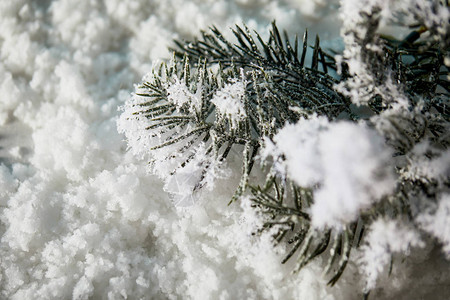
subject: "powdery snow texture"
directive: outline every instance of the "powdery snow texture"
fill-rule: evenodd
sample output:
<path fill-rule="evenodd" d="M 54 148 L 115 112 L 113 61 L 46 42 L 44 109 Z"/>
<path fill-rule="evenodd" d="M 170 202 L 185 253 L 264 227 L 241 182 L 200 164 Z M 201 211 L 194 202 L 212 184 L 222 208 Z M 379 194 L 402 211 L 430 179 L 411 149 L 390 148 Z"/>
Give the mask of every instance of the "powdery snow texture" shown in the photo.
<path fill-rule="evenodd" d="M 257 238 L 251 235 L 255 219 L 245 203 L 227 206 L 236 182 L 223 180 L 205 192 L 189 208 L 176 208 L 164 189 L 185 189 L 180 182 L 162 182 L 147 172 L 146 148 L 155 141 L 132 139 L 134 153 L 128 150 L 123 136 L 117 133 L 118 108 L 129 99 L 134 86 L 151 68 L 156 60 L 171 57 L 168 48 L 174 38 L 192 37 L 214 24 L 229 38 L 233 35 L 227 28 L 244 21 L 252 29 L 265 34 L 274 18 L 279 27 L 298 34 L 306 27 L 321 32 L 322 39 L 335 38 L 338 31 L 336 1 L 252 0 L 217 1 L 145 0 L 72 1 L 68 0 L 42 1 L 11 0 L 0 2 L 0 230 L 2 237 L 0 248 L 0 299 L 328 299 L 361 299 L 358 293 L 364 284 L 351 265 L 335 287 L 328 287 L 322 273 L 322 261 L 314 261 L 297 274 L 291 275 L 293 261 L 281 266 L 284 248 L 273 248 L 268 235 Z M 390 180 L 392 173 L 378 172 L 389 163 L 390 153 L 375 133 L 363 126 L 338 122 L 332 125 L 323 119 L 318 118 L 289 125 L 276 136 L 273 145 L 267 144 L 267 155 L 285 154 L 287 161 L 277 161 L 279 171 L 288 173 L 297 183 L 307 185 L 322 184 L 315 194 L 317 200 L 312 210 L 314 225 L 339 227 L 391 190 Z M 235 82 L 225 86 L 213 100 L 221 114 L 237 123 L 242 118 L 243 82 Z M 440 199 L 435 211 L 425 212 L 420 220 L 423 228 L 442 240 L 448 252 L 449 242 L 436 227 L 448 228 L 448 196 Z M 182 82 L 168 92 L 172 100 L 182 105 L 188 102 L 196 109 L 196 95 L 183 90 Z M 399 229 L 394 225 L 381 222 L 370 234 L 377 237 L 384 227 Z M 419 239 L 414 235 L 404 235 L 406 245 L 420 246 Z M 196 169 L 193 165 L 184 172 L 187 187 Z M 379 269 L 368 265 L 369 287 Z M 369 245 L 390 246 L 381 238 L 373 238 Z M 130 130 L 144 130 L 146 125 L 136 122 Z M 160 164 L 159 173 L 168 172 L 167 165 Z M 343 1 L 349 14 L 352 1 Z M 384 254 L 377 258 L 381 265 L 386 263 Z M 223 103 L 224 98 L 233 99 L 234 105 Z M 301 149 L 305 153 L 301 156 L 291 149 Z M 196 150 L 201 157 L 202 149 L 200 144 Z M 405 251 L 401 246 L 391 251 Z M 400 227 L 400 233 L 409 231 Z"/>
<path fill-rule="evenodd" d="M 280 26 L 290 31 L 306 27 L 291 1 L 282 2 L 262 1 L 178 1 L 109 0 L 104 2 L 85 0 L 36 1 L 13 0 L 0 2 L 0 139 L 0 211 L 2 240 L 0 247 L 0 299 L 289 299 L 347 298 L 339 287 L 332 291 L 327 288 L 317 265 L 312 265 L 300 276 L 292 276 L 288 267 L 280 264 L 280 259 L 266 238 L 259 242 L 251 237 L 249 230 L 242 230 L 245 219 L 239 206 L 227 206 L 230 196 L 229 183 L 223 182 L 188 210 L 176 210 L 158 178 L 148 175 L 146 160 L 140 160 L 126 151 L 126 144 L 116 130 L 117 108 L 123 104 L 143 75 L 150 71 L 154 60 L 170 57 L 167 48 L 175 37 L 191 37 L 213 24 L 223 31 L 234 24 L 244 21 L 253 29 L 266 33 L 272 19 L 277 19 Z M 11 134 L 17 131 L 20 135 L 20 141 Z"/>

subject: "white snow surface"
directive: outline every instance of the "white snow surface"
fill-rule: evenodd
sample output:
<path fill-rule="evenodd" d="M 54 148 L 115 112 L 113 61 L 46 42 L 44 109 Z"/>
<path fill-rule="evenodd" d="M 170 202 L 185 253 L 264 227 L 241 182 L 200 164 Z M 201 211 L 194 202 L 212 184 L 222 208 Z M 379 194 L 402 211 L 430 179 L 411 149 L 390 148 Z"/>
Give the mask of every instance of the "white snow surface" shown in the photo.
<path fill-rule="evenodd" d="M 266 33 L 273 19 L 288 32 L 299 33 L 308 26 L 310 33 L 320 32 L 323 40 L 336 38 L 339 30 L 336 1 L 252 0 L 154 0 L 56 1 L 7 0 L 0 3 L 0 299 L 354 299 L 360 299 L 363 282 L 350 264 L 342 279 L 332 288 L 326 285 L 321 258 L 314 261 L 297 274 L 291 274 L 294 262 L 280 265 L 284 248 L 273 248 L 268 236 L 256 237 L 252 235 L 254 218 L 245 203 L 228 205 L 236 180 L 221 180 L 210 190 L 205 190 L 189 208 L 174 207 L 159 177 L 148 174 L 146 160 L 128 151 L 124 137 L 117 132 L 118 111 L 143 76 L 151 70 L 153 62 L 171 56 L 167 49 L 173 38 L 192 37 L 214 24 L 230 38 L 229 26 L 245 21 L 251 29 Z M 396 282 L 396 286 L 385 285 L 383 292 L 411 287 L 407 277 Z M 423 215 L 423 227 L 440 237 L 433 229 L 431 217 Z M 417 289 L 434 291 L 435 284 L 413 286 Z M 439 206 L 448 209 L 448 197 L 441 199 Z M 369 192 L 367 197 L 376 198 L 383 190 Z M 231 168 L 239 169 L 232 159 L 228 162 Z M 357 129 L 365 138 L 368 133 L 362 129 Z M 363 148 L 360 158 L 365 159 Z"/>

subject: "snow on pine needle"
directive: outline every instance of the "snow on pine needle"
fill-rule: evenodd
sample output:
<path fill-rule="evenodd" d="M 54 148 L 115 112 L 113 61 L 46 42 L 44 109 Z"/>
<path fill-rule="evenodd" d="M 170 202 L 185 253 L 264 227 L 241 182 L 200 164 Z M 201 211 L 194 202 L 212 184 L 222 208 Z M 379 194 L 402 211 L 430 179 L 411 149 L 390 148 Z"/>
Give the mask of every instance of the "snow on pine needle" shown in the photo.
<path fill-rule="evenodd" d="M 368 129 L 364 124 L 351 123 L 343 121 L 332 123 L 324 117 L 313 116 L 309 119 L 303 119 L 295 124 L 288 124 L 275 135 L 272 142 L 268 138 L 262 153 L 263 158 L 273 157 L 274 163 L 274 169 L 300 186 L 313 189 L 314 203 L 311 207 L 312 226 L 319 228 L 332 227 L 339 229 L 356 220 L 362 211 L 370 207 L 375 202 L 393 191 L 396 185 L 396 180 L 391 163 L 392 154 L 385 144 L 383 139 L 373 130 Z"/>
<path fill-rule="evenodd" d="M 424 247 L 425 245 L 421 238 L 420 234 L 410 223 L 406 223 L 402 220 L 398 219 L 389 219 L 379 218 L 371 224 L 365 243 L 361 248 L 361 252 L 359 256 L 358 261 L 360 268 L 366 279 L 365 289 L 367 292 L 375 288 L 377 279 L 387 267 L 391 261 L 393 254 L 400 253 L 408 253 L 414 247 Z"/>
<path fill-rule="evenodd" d="M 177 197 L 175 201 L 184 205 L 186 199 L 192 199 L 192 192 L 201 186 L 212 187 L 215 178 L 225 176 L 227 172 L 219 158 L 218 149 L 220 142 L 214 134 L 214 122 L 208 122 L 207 118 L 213 109 L 213 104 L 206 98 L 222 84 L 220 79 L 216 77 L 204 67 L 200 67 L 191 73 L 189 63 L 186 58 L 182 65 L 184 68 L 177 70 L 177 63 L 174 59 L 169 64 L 161 63 L 155 71 L 144 78 L 144 82 L 136 87 L 136 91 L 129 99 L 123 108 L 124 111 L 118 122 L 118 128 L 127 138 L 129 147 L 134 154 L 144 158 L 150 159 L 150 167 L 153 173 L 164 179 L 166 190 Z"/>
<path fill-rule="evenodd" d="M 224 87 L 216 92 L 213 97 L 211 101 L 216 107 L 219 118 L 228 118 L 230 123 L 231 129 L 237 129 L 240 123 L 244 121 L 247 116 L 246 111 L 245 105 L 246 93 L 246 88 L 247 82 L 246 82 L 243 69 L 241 69 L 241 79 L 233 79 L 231 83 L 227 83 Z"/>
<path fill-rule="evenodd" d="M 226 166 L 225 159 L 235 144 L 243 145 L 245 154 L 244 163 L 245 174 L 249 173 L 258 145 L 258 139 L 253 133 L 247 117 L 250 115 L 246 100 L 249 93 L 247 77 L 253 75 L 245 73 L 243 69 L 225 71 L 221 69 L 207 68 L 206 64 L 199 64 L 191 70 L 190 60 L 186 57 L 181 62 L 174 58 L 170 63 L 162 63 L 150 74 L 145 77 L 143 83 L 137 86 L 135 92 L 124 105 L 122 114 L 118 122 L 118 128 L 127 138 L 129 147 L 134 154 L 150 161 L 150 170 L 164 180 L 166 191 L 175 196 L 174 200 L 177 205 L 191 205 L 196 193 L 202 186 L 211 190 L 216 179 L 226 177 L 231 173 Z"/>
<path fill-rule="evenodd" d="M 234 200 L 246 189 L 250 173 L 263 137 L 272 135 L 287 122 L 295 122 L 302 114 L 291 107 L 302 107 L 306 110 L 328 115 L 333 118 L 348 109 L 344 99 L 332 90 L 335 80 L 325 72 L 319 71 L 319 66 L 326 71 L 328 65 L 332 64 L 319 47 L 318 37 L 314 48 L 311 68 L 304 65 L 307 47 L 305 34 L 300 61 L 297 38 L 293 49 L 287 38 L 284 43 L 274 23 L 269 42 L 263 42 L 260 36 L 256 35 L 261 48 L 256 47 L 256 40 L 250 34 L 247 28 L 243 29 L 237 26 L 234 32 L 241 45 L 231 45 L 214 27 L 211 34 L 203 34 L 204 41 L 187 42 L 190 46 L 186 48 L 179 42 L 180 49 L 191 51 L 184 54 L 174 51 L 175 58 L 168 64 L 161 63 L 144 81 L 125 105 L 118 126 L 120 132 L 125 133 L 130 149 L 137 155 L 150 158 L 152 171 L 163 178 L 170 193 L 190 197 L 203 186 L 212 188 L 215 177 L 224 177 L 227 172 L 224 167 L 225 161 L 234 145 L 242 145 L 242 175 Z"/>

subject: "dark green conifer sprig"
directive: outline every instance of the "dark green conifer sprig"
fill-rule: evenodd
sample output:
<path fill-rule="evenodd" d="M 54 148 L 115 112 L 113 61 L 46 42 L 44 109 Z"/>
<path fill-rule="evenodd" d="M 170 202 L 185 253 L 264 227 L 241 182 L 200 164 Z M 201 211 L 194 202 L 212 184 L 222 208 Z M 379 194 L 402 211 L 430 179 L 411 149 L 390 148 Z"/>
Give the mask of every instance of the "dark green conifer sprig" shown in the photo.
<path fill-rule="evenodd" d="M 255 33 L 256 39 L 252 36 L 247 28 L 243 29 L 237 26 L 234 32 L 238 42 L 234 44 L 226 40 L 216 28 L 212 28 L 212 33 L 203 33 L 203 40 L 191 42 L 176 42 L 180 49 L 174 52 L 175 57 L 169 65 L 162 64 L 151 79 L 140 86 L 137 96 L 149 98 L 134 111 L 135 116 L 145 116 L 151 124 L 146 128 L 155 136 L 164 136 L 160 143 L 151 148 L 155 150 L 169 146 L 180 145 L 176 150 L 182 153 L 191 151 L 173 170 L 174 174 L 196 156 L 192 148 L 200 141 L 207 144 L 206 152 L 218 160 L 225 160 L 234 144 L 244 145 L 243 158 L 243 175 L 236 196 L 241 195 L 247 185 L 248 176 L 252 168 L 263 137 L 271 137 L 288 122 L 295 123 L 302 115 L 315 113 L 325 115 L 332 120 L 343 113 L 351 115 L 350 102 L 332 89 L 337 80 L 327 74 L 327 70 L 335 68 L 333 59 L 320 49 L 318 36 L 312 52 L 312 63 L 307 67 L 305 62 L 308 49 L 306 41 L 308 37 L 305 33 L 302 49 L 299 53 L 297 37 L 292 47 L 285 32 L 283 40 L 274 22 L 268 43 L 263 41 L 259 34 Z M 235 124 L 229 118 L 218 111 L 212 101 L 215 94 L 227 86 L 238 81 L 245 85 L 245 92 L 242 98 L 246 117 Z M 184 83 L 190 94 L 200 95 L 201 105 L 194 109 L 187 103 L 181 106 L 169 101 L 170 94 L 167 89 L 178 81 Z M 209 166 L 206 162 L 204 166 L 206 172 Z M 196 187 L 203 186 L 200 181 Z M 258 48 L 255 39 L 260 43 Z"/>
<path fill-rule="evenodd" d="M 196 154 L 194 147 L 202 142 L 207 145 L 206 154 L 220 161 L 226 158 L 233 146 L 239 144 L 245 146 L 245 152 L 248 152 L 244 160 L 245 174 L 249 173 L 254 157 L 259 146 L 259 141 L 253 132 L 263 130 L 259 127 L 260 123 L 253 121 L 256 117 L 251 113 L 246 104 L 246 111 L 251 118 L 233 125 L 228 118 L 217 113 L 211 100 L 213 94 L 222 88 L 227 84 L 236 80 L 240 80 L 242 75 L 234 68 L 225 71 L 220 69 L 216 72 L 211 70 L 203 63 L 199 62 L 193 69 L 189 63 L 189 59 L 186 55 L 181 62 L 175 58 L 168 64 L 162 63 L 151 78 L 138 87 L 137 96 L 148 98 L 148 101 L 137 104 L 133 115 L 146 117 L 150 123 L 147 129 L 152 137 L 162 137 L 159 143 L 153 146 L 150 150 L 156 150 L 174 145 L 177 153 L 172 157 L 167 157 L 167 161 L 179 154 L 188 153 L 170 173 L 175 174 L 194 158 Z M 170 87 L 176 84 L 180 84 L 186 89 L 183 96 L 188 98 L 186 102 L 181 105 L 170 100 Z M 205 161 L 203 167 L 205 173 L 211 165 Z M 202 178 L 198 183 L 196 189 L 202 186 Z M 201 101 L 193 106 L 193 101 Z M 192 99 L 196 96 L 200 99 Z"/>
<path fill-rule="evenodd" d="M 442 47 L 440 41 L 434 41 L 419 38 L 429 30 L 424 26 L 419 26 L 401 41 L 385 36 L 382 38 L 386 41 L 385 46 L 385 54 L 389 59 L 396 78 L 401 82 L 405 84 L 405 90 L 410 94 L 415 94 L 429 99 L 433 99 L 442 95 L 448 95 L 450 86 L 447 77 L 449 73 L 449 66 L 445 65 L 444 58 L 450 56 L 450 50 Z M 448 116 L 448 108 L 439 103 L 432 103 L 436 109 Z"/>
<path fill-rule="evenodd" d="M 280 180 L 277 176 L 269 175 L 264 187 L 250 185 L 251 199 L 253 205 L 266 215 L 265 221 L 261 230 L 272 230 L 275 245 L 284 240 L 288 243 L 288 252 L 282 260 L 283 264 L 295 256 L 296 262 L 293 272 L 297 272 L 315 258 L 320 255 L 326 252 L 330 255 L 325 268 L 325 274 L 330 273 L 333 274 L 328 283 L 333 286 L 342 275 L 348 262 L 353 244 L 356 240 L 359 244 L 362 222 L 356 222 L 347 226 L 341 232 L 335 232 L 330 229 L 318 230 L 313 228 L 310 223 L 310 217 L 308 211 L 313 202 L 313 193 L 312 189 L 304 188 L 298 186 L 286 179 Z"/>
<path fill-rule="evenodd" d="M 266 43 L 256 31 L 253 36 L 247 27 L 242 28 L 236 25 L 236 29 L 232 29 L 237 41 L 236 45 L 225 39 L 221 32 L 213 26 L 210 32 L 202 32 L 202 38 L 198 40 L 181 42 L 175 41 L 179 49 L 174 49 L 176 56 L 181 57 L 188 55 L 194 61 L 206 59 L 207 64 L 221 64 L 225 69 L 232 67 L 243 68 L 247 71 L 263 72 L 264 76 L 270 77 L 270 83 L 267 87 L 268 91 L 278 98 L 277 102 L 285 102 L 287 106 L 301 108 L 308 114 L 312 113 L 323 114 L 332 120 L 344 112 L 352 116 L 349 101 L 332 88 L 339 81 L 328 74 L 330 69 L 336 69 L 334 58 L 323 51 L 320 47 L 319 37 L 317 35 L 312 52 L 311 65 L 306 65 L 306 58 L 308 49 L 307 40 L 307 32 L 304 33 L 302 46 L 300 51 L 297 35 L 292 45 L 286 31 L 282 35 L 273 21 L 269 39 Z M 295 121 L 299 117 L 293 116 L 291 121 Z"/>
<path fill-rule="evenodd" d="M 436 200 L 442 188 L 435 182 L 423 181 L 419 179 L 405 178 L 399 180 L 397 188 L 393 194 L 384 198 L 367 211 L 363 212 L 357 221 L 349 224 L 340 232 L 333 232 L 329 229 L 320 231 L 311 227 L 308 211 L 309 206 L 313 203 L 312 190 L 297 186 L 281 176 L 269 173 L 265 187 L 250 185 L 251 200 L 255 207 L 268 215 L 268 220 L 263 224 L 263 229 L 275 230 L 274 239 L 277 243 L 284 239 L 291 247 L 283 262 L 295 256 L 297 266 L 295 272 L 319 255 L 329 252 L 330 258 L 326 267 L 327 273 L 334 269 L 329 284 L 333 286 L 342 274 L 346 266 L 352 246 L 359 245 L 365 226 L 381 216 L 401 216 L 412 221 L 416 208 L 411 207 L 411 199 L 419 195 Z M 371 65 L 374 69 L 374 74 L 381 84 L 386 80 L 386 68 L 390 69 L 401 89 L 415 102 L 411 102 L 411 111 L 384 116 L 385 121 L 391 123 L 390 131 L 386 133 L 387 140 L 396 151 L 395 155 L 406 155 L 417 143 L 427 140 L 437 149 L 436 153 L 428 153 L 430 158 L 441 153 L 443 149 L 447 149 L 450 142 L 448 133 L 450 129 L 448 117 L 448 67 L 444 65 L 445 51 L 439 47 L 440 43 L 430 44 L 419 39 L 420 33 L 414 32 L 401 41 L 384 37 L 384 57 L 378 57 L 378 53 L 367 53 L 367 58 L 377 62 Z M 374 97 L 368 106 L 377 116 L 390 107 L 381 105 L 379 97 Z M 343 79 L 348 78 L 344 65 Z M 426 43 L 427 47 L 425 51 L 421 50 Z"/>
<path fill-rule="evenodd" d="M 224 161 L 236 145 L 242 145 L 242 179 L 233 200 L 249 188 L 253 205 L 270 218 L 264 223 L 264 229 L 275 230 L 274 241 L 287 241 L 291 248 L 282 263 L 296 257 L 296 271 L 318 256 L 328 252 L 330 258 L 326 268 L 332 275 L 329 282 L 332 286 L 342 274 L 347 264 L 352 246 L 359 244 L 364 226 L 380 215 L 388 214 L 411 215 L 410 194 L 427 190 L 435 199 L 438 190 L 432 182 L 419 184 L 413 179 L 400 180 L 395 193 L 383 199 L 362 215 L 358 221 L 347 225 L 341 232 L 314 229 L 310 223 L 309 207 L 313 202 L 313 190 L 295 185 L 289 179 L 270 172 L 263 187 L 249 183 L 249 176 L 264 138 L 270 138 L 288 122 L 295 123 L 301 118 L 313 114 L 323 115 L 334 121 L 337 117 L 353 121 L 363 118 L 354 112 L 350 100 L 334 90 L 335 84 L 350 77 L 343 62 L 341 78 L 334 78 L 327 73 L 336 69 L 335 61 L 320 48 L 318 36 L 312 51 L 312 61 L 310 65 L 305 64 L 308 49 L 306 32 L 300 51 L 297 37 L 292 44 L 286 33 L 281 34 L 274 22 L 268 42 L 264 42 L 258 33 L 251 34 L 247 27 L 236 27 L 233 31 L 237 43 L 230 42 L 214 27 L 208 32 L 202 32 L 202 39 L 176 43 L 175 57 L 170 64 L 161 64 L 150 79 L 139 87 L 136 95 L 145 99 L 134 107 L 133 116 L 144 117 L 150 122 L 146 129 L 153 137 L 160 137 L 160 142 L 151 147 L 153 151 L 170 147 L 170 154 L 162 159 L 176 161 L 170 174 L 174 175 L 196 158 L 196 147 L 200 143 L 205 144 L 207 159 L 201 163 L 202 175 L 193 191 L 203 186 L 204 178 L 215 161 Z M 385 53 L 365 49 L 363 55 L 377 84 L 383 85 L 390 75 L 411 102 L 410 111 L 383 116 L 383 120 L 391 125 L 384 136 L 399 155 L 407 155 L 414 145 L 426 139 L 438 148 L 446 149 L 449 143 L 448 80 L 448 67 L 444 65 L 444 57 L 448 56 L 448 51 L 435 44 L 423 49 L 423 42 L 417 38 L 417 34 L 413 34 L 402 41 L 386 38 L 380 43 Z M 235 120 L 219 112 L 213 100 L 217 93 L 238 82 L 242 83 L 245 92 L 240 96 L 244 109 L 245 117 Z M 390 109 L 379 95 L 374 94 L 367 104 L 373 115 L 379 115 Z M 172 101 L 170 87 L 180 83 L 185 87 L 188 100 L 181 104 Z M 370 34 L 376 35 L 377 23 Z M 373 36 L 366 41 L 380 40 Z"/>
<path fill-rule="evenodd" d="M 411 109 L 420 103 L 425 105 L 425 109 L 435 108 L 448 122 L 449 112 L 448 104 L 449 90 L 449 66 L 445 64 L 445 59 L 450 57 L 450 49 L 443 47 L 442 42 L 429 37 L 423 38 L 430 29 L 420 24 L 415 26 L 413 31 L 403 39 L 399 40 L 386 35 L 380 35 L 376 33 L 380 16 L 376 12 L 367 16 L 368 32 L 364 40 L 360 41 L 361 48 L 365 49 L 361 54 L 361 59 L 365 62 L 368 69 L 367 73 L 371 74 L 374 80 L 373 85 L 382 86 L 390 79 L 409 97 Z M 374 114 L 379 114 L 390 107 L 389 103 L 383 102 L 385 95 L 379 90 L 367 104 Z M 342 65 L 342 76 L 344 80 L 350 76 L 347 72 L 347 66 L 345 60 Z M 380 47 L 382 51 L 369 49 L 372 44 Z M 426 99 L 425 103 L 420 101 Z"/>

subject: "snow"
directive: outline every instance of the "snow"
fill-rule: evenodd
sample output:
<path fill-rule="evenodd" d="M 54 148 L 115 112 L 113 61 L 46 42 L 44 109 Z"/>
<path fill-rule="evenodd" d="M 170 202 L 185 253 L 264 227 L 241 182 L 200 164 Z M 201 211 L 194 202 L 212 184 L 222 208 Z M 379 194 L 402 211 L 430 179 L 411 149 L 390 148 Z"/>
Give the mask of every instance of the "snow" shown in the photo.
<path fill-rule="evenodd" d="M 179 79 L 175 79 L 175 83 L 171 85 L 166 88 L 168 94 L 167 98 L 169 102 L 174 104 L 179 109 L 184 106 L 188 106 L 190 112 L 194 114 L 199 113 L 201 108 L 202 102 L 202 96 L 201 98 L 202 90 L 200 86 L 195 94 L 191 93 L 185 83 L 180 81 Z"/>
<path fill-rule="evenodd" d="M 315 201 L 311 208 L 312 224 L 318 228 L 331 227 L 342 228 L 349 222 L 355 221 L 361 212 L 369 207 L 383 196 L 392 192 L 395 187 L 395 179 L 392 168 L 390 167 L 392 154 L 386 146 L 383 139 L 373 130 L 368 129 L 365 125 L 341 121 L 334 124 L 329 122 L 326 118 L 313 116 L 309 119 L 303 119 L 295 124 L 289 124 L 282 128 L 273 138 L 274 144 L 266 140 L 267 148 L 262 152 L 263 158 L 272 155 L 275 159 L 275 168 L 300 186 L 313 188 L 319 186 L 314 192 Z"/>
<path fill-rule="evenodd" d="M 448 258 L 450 258 L 450 194 L 447 193 L 442 195 L 438 201 L 438 203 L 421 214 L 417 218 L 417 220 L 421 225 L 425 231 L 427 231 L 437 238 L 443 245 L 443 251 Z"/>
<path fill-rule="evenodd" d="M 294 262 L 280 265 L 284 249 L 273 248 L 269 236 L 253 237 L 255 217 L 245 203 L 228 205 L 238 178 L 229 175 L 241 170 L 238 160 L 233 153 L 225 165 L 212 165 L 205 181 L 215 183 L 196 195 L 189 207 L 175 207 L 170 191 L 181 187 L 181 194 L 192 187 L 192 182 L 186 182 L 187 187 L 166 182 L 148 172 L 148 150 L 157 140 L 134 139 L 126 141 L 116 128 L 121 108 L 129 98 L 135 86 L 151 69 L 156 60 L 170 58 L 169 46 L 174 38 L 191 38 L 211 25 L 216 25 L 228 38 L 232 35 L 226 28 L 244 21 L 250 28 L 266 34 L 272 20 L 291 33 L 300 33 L 308 26 L 311 36 L 320 31 L 322 39 L 334 40 L 339 34 L 337 1 L 201 0 L 139 0 L 77 1 L 63 0 L 45 1 L 9 0 L 0 3 L 0 299 L 353 299 L 360 299 L 361 280 L 352 264 L 334 288 L 327 287 L 321 259 L 315 260 L 297 274 L 291 274 Z M 350 191 L 352 207 L 341 206 L 336 212 L 327 208 L 333 216 L 333 224 L 317 219 L 318 224 L 327 225 L 342 223 L 342 214 L 350 218 L 389 190 L 389 172 L 382 179 L 372 173 L 387 162 L 386 151 L 375 133 L 359 125 L 337 124 L 333 126 L 318 119 L 323 125 L 307 129 L 318 136 L 301 144 L 312 153 L 299 164 L 320 160 L 319 169 L 314 167 L 297 179 L 309 183 L 324 181 L 323 191 L 333 193 L 337 190 Z M 431 209 L 420 218 L 424 228 L 448 245 L 448 234 L 443 236 L 435 228 L 448 225 L 447 217 L 439 209 L 448 208 L 448 197 L 441 197 L 437 211 Z M 203 145 L 198 145 L 196 160 L 180 174 L 190 180 L 199 174 L 195 163 L 205 160 Z M 355 172 L 344 185 L 335 186 L 331 179 L 342 174 L 327 168 L 330 160 L 342 172 Z M 344 155 L 351 155 L 359 163 L 342 170 L 337 161 Z M 221 92 L 238 96 L 243 83 L 237 82 L 228 84 Z M 383 292 L 409 287 L 408 278 L 402 278 L 395 287 L 386 283 Z M 171 162 L 157 165 L 158 176 L 170 172 Z M 315 150 L 329 147 L 331 142 L 338 151 L 316 154 Z M 353 133 L 361 140 L 350 153 L 346 146 L 353 142 Z M 197 95 L 185 93 L 186 98 L 174 97 L 181 105 Z M 144 130 L 146 125 L 135 121 L 134 133 Z M 333 134 L 344 134 L 345 140 L 333 143 Z M 434 278 L 433 270 L 424 268 L 427 278 Z M 448 282 L 449 274 L 442 272 L 441 281 Z M 369 189 L 367 180 L 375 182 L 374 190 Z M 413 246 L 419 244 L 412 238 L 405 241 Z M 230 114 L 229 106 L 223 106 L 222 113 Z M 369 164 L 369 169 L 358 168 L 359 164 Z M 240 102 L 230 108 L 241 110 Z M 163 158 L 162 153 L 155 152 L 156 158 Z M 449 262 L 437 260 L 441 267 Z M 296 132 L 298 123 L 289 127 Z M 376 148 L 365 148 L 368 142 Z"/>
<path fill-rule="evenodd" d="M 247 117 L 245 106 L 245 88 L 247 83 L 246 83 L 242 74 L 242 79 L 232 83 L 228 83 L 221 89 L 216 92 L 212 98 L 211 101 L 215 106 L 220 117 L 224 117 L 230 120 L 231 128 L 237 128 L 239 123 Z M 241 74 L 245 71 L 241 70 Z"/>
<path fill-rule="evenodd" d="M 360 259 L 360 263 L 362 266 L 362 271 L 366 278 L 366 289 L 369 291 L 375 287 L 377 278 L 390 262 L 393 253 L 397 252 L 408 253 L 412 247 L 424 247 L 424 243 L 416 231 L 398 220 L 388 220 L 378 219 L 371 225 L 369 234 L 368 232 L 366 243 L 361 250 L 363 254 Z"/>

